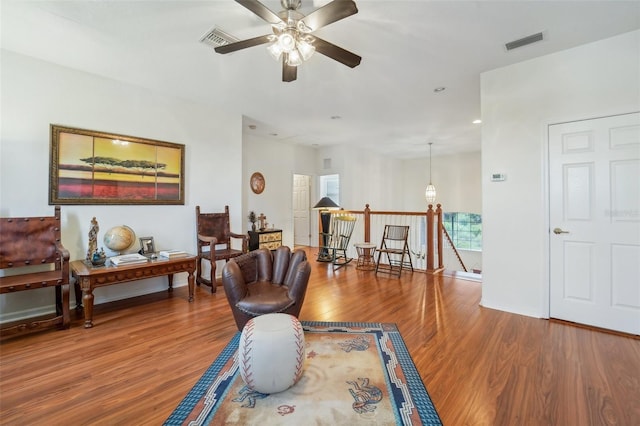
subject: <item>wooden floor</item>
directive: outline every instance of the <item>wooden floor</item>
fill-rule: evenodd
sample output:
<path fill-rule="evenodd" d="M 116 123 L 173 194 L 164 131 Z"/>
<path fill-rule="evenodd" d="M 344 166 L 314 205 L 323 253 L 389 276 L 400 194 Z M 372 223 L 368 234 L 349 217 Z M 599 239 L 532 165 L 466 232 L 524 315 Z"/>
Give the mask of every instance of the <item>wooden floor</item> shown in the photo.
<path fill-rule="evenodd" d="M 445 425 L 640 425 L 640 340 L 479 307 L 481 284 L 470 280 L 405 272 L 401 279 L 356 270 L 353 264 L 334 272 L 325 264 L 312 261 L 313 271 L 301 315 L 301 320 L 385 322 L 397 323 L 420 374 Z M 0 345 L 0 423 L 6 425 L 161 425 L 237 331 L 221 286 L 213 296 L 206 288 L 197 288 L 194 302 L 189 304 L 184 286 L 170 296 L 164 292 L 95 307 L 94 329 L 83 329 L 81 320 L 76 318 L 68 331 L 49 330 L 26 336 L 7 338 Z"/>

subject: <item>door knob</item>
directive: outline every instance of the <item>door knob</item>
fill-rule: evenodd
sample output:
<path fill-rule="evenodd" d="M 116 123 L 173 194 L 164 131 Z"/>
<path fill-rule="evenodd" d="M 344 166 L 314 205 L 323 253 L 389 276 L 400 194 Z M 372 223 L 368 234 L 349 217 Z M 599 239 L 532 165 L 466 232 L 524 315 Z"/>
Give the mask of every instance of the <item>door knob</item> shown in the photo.
<path fill-rule="evenodd" d="M 569 233 L 569 231 L 565 231 L 560 228 L 554 228 L 553 231 L 556 235 L 557 234 Z"/>

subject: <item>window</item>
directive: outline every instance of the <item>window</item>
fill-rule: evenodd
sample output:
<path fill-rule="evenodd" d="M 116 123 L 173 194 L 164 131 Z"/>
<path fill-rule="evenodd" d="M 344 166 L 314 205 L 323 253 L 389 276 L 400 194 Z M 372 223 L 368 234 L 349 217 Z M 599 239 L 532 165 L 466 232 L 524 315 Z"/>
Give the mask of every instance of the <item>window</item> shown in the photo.
<path fill-rule="evenodd" d="M 320 176 L 320 197 L 328 197 L 334 201 L 338 205 L 340 205 L 339 192 L 339 177 L 338 173 L 333 175 L 328 175 Z"/>
<path fill-rule="evenodd" d="M 482 222 L 480 214 L 457 212 L 443 214 L 443 224 L 457 249 L 482 251 Z"/>

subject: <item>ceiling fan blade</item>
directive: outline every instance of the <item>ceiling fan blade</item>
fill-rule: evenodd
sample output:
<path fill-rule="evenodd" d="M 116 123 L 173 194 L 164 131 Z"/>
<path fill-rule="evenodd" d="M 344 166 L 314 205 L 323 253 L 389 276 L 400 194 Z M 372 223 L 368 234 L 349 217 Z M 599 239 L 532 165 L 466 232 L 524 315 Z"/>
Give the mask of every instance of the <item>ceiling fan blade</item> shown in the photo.
<path fill-rule="evenodd" d="M 286 60 L 286 58 L 283 59 L 282 80 L 284 82 L 291 82 L 296 80 L 297 78 L 297 67 L 287 65 Z"/>
<path fill-rule="evenodd" d="M 304 23 L 309 29 L 309 31 L 315 31 L 320 28 L 327 25 L 357 13 L 358 11 L 357 7 L 354 1 L 350 0 L 335 0 L 314 11 L 299 21 Z"/>
<path fill-rule="evenodd" d="M 258 16 L 267 22 L 273 25 L 279 24 L 283 22 L 281 18 L 275 13 L 268 8 L 263 4 L 256 0 L 237 0 L 235 1 L 251 11 Z"/>
<path fill-rule="evenodd" d="M 222 54 L 230 53 L 239 50 L 255 46 L 271 42 L 273 35 L 269 34 L 249 39 L 243 40 L 225 45 L 219 46 L 215 48 L 215 52 Z"/>
<path fill-rule="evenodd" d="M 361 61 L 361 57 L 324 40 L 314 36 L 315 40 L 313 43 L 316 51 L 349 67 L 353 68 L 359 65 Z"/>

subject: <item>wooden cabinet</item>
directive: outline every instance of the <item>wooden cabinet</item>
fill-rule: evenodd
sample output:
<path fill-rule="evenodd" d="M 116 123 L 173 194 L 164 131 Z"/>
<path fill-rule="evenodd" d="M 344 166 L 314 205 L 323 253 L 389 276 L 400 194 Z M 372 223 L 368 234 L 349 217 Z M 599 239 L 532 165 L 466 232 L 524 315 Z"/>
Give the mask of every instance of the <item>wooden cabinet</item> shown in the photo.
<path fill-rule="evenodd" d="M 249 250 L 251 251 L 255 250 L 259 248 L 266 248 L 270 250 L 274 250 L 282 245 L 282 230 L 276 229 L 267 229 L 260 231 L 248 231 L 249 237 Z"/>

